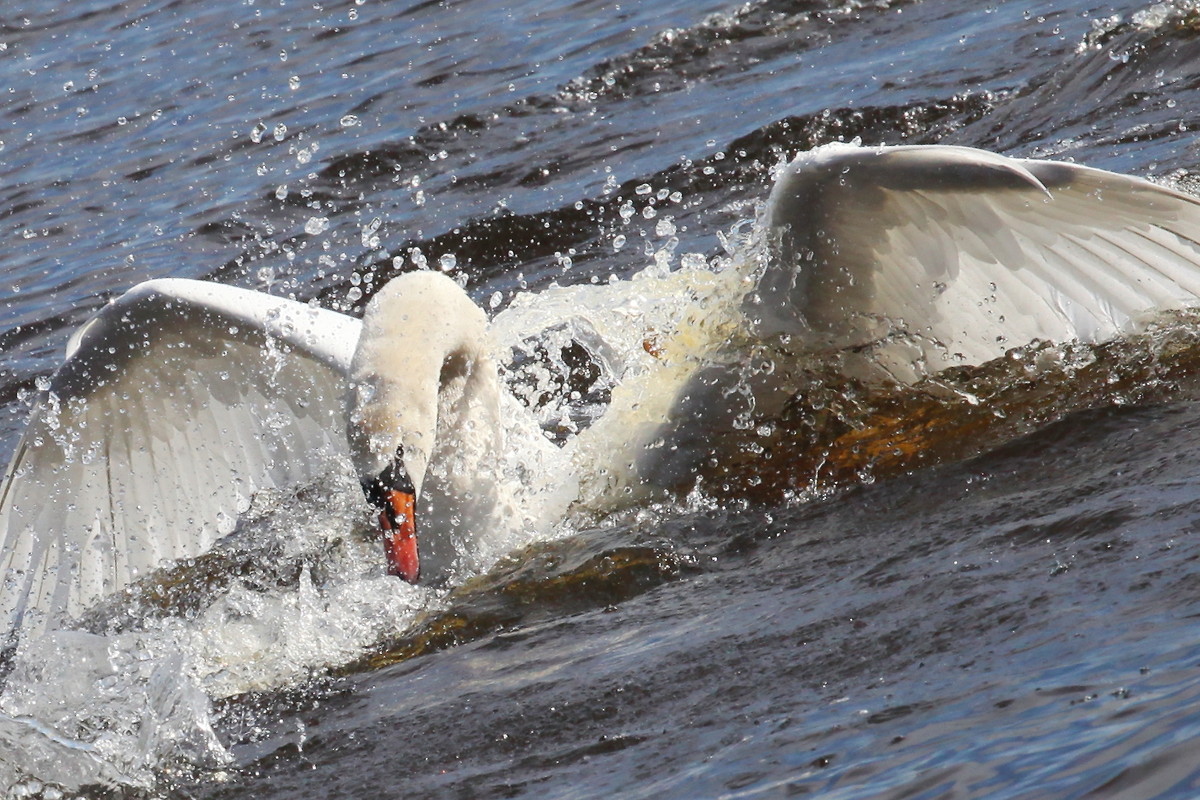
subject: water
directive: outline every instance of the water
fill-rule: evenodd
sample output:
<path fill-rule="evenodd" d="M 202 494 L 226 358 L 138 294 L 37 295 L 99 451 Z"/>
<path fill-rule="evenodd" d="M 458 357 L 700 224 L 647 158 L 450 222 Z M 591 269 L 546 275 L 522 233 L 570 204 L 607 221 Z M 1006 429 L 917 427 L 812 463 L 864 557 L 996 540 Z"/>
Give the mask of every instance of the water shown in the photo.
<path fill-rule="evenodd" d="M 333 556 L 281 541 L 199 567 L 217 578 L 213 595 L 126 614 L 121 632 L 61 634 L 10 676 L 0 719 L 0 781 L 12 796 L 294 797 L 298 794 L 592 797 L 1191 797 L 1197 793 L 1196 506 L 1195 348 L 1184 320 L 1182 356 L 1155 343 L 1088 355 L 1037 382 L 974 376 L 1008 419 L 978 437 L 967 407 L 902 397 L 895 406 L 947 420 L 919 453 L 868 468 L 849 457 L 810 486 L 811 464 L 718 476 L 690 503 L 631 502 L 516 552 L 448 597 L 370 578 L 369 555 L 351 536 Z M 555 284 L 603 287 L 651 267 L 639 297 L 650 306 L 679 294 L 655 269 L 687 267 L 701 283 L 725 257 L 721 238 L 767 195 L 770 169 L 788 154 L 834 139 L 975 145 L 1014 155 L 1048 155 L 1190 185 L 1196 168 L 1197 38 L 1189 4 L 960 2 L 540 3 L 184 3 L 8 5 L 0 33 L 7 90 L 0 101 L 1 236 L 9 245 L 0 283 L 0 441 L 10 454 L 37 378 L 51 373 L 71 330 L 108 299 L 148 276 L 206 277 L 357 311 L 374 286 L 413 264 L 445 265 L 493 313 Z M 850 388 L 835 383 L 801 428 L 837 440 L 841 414 L 873 413 Z M 332 584 L 321 568 L 363 576 Z"/>

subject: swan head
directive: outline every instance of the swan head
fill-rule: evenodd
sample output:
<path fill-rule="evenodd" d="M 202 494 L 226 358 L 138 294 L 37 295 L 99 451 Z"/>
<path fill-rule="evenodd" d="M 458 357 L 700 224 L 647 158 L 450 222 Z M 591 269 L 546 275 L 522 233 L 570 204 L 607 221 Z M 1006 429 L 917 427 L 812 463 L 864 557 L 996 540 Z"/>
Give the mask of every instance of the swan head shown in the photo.
<path fill-rule="evenodd" d="M 479 414 L 497 405 L 495 367 L 486 350 L 486 316 L 454 281 L 441 273 L 425 271 L 404 274 L 392 280 L 372 298 L 366 309 L 360 338 L 351 366 L 351 391 L 347 406 L 347 431 L 351 455 L 368 501 L 376 507 L 390 573 L 415 584 L 420 578 L 419 514 L 431 464 L 446 441 L 465 428 L 472 430 L 494 423 Z"/>

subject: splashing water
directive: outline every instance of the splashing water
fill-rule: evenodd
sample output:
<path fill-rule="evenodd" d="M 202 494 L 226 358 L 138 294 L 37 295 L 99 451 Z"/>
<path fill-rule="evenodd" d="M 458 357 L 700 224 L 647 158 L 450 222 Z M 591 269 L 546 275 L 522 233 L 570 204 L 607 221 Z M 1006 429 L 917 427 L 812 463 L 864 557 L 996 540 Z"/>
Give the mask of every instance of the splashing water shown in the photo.
<path fill-rule="evenodd" d="M 211 700 L 297 685 L 360 657 L 374 645 L 441 609 L 451 588 L 416 587 L 381 575 L 378 545 L 361 517 L 358 488 L 347 465 L 345 472 L 289 498 L 258 495 L 235 531 L 204 556 L 161 570 L 85 615 L 81 630 L 52 630 L 24 640 L 12 656 L 0 707 L 0 738 L 17 757 L 0 760 L 0 782 L 7 790 L 78 792 L 93 784 L 148 789 L 173 772 L 219 771 L 231 758 L 214 731 Z M 452 587 L 483 573 L 505 555 L 534 543 L 560 538 L 631 500 L 639 481 L 630 455 L 668 409 L 674 392 L 715 340 L 733 325 L 742 277 L 729 260 L 687 256 L 681 269 L 670 270 L 674 246 L 660 250 L 648 268 L 628 281 L 550 289 L 541 294 L 520 297 L 494 321 L 493 332 L 499 362 L 510 363 L 515 355 L 580 349 L 604 392 L 603 402 L 572 389 L 569 363 L 524 369 L 512 375 L 517 393 L 534 407 L 542 427 L 524 434 L 514 425 L 500 470 L 514 501 L 510 526 L 491 531 L 457 562 Z M 558 425 L 562 447 L 547 450 L 543 430 Z M 506 413 L 528 414 L 514 400 Z"/>
<path fill-rule="evenodd" d="M 553 288 L 516 298 L 492 323 L 497 358 L 519 398 L 539 423 L 526 431 L 515 425 L 499 470 L 514 500 L 510 524 L 490 531 L 458 561 L 450 586 L 418 588 L 382 575 L 378 547 L 363 518 L 351 469 L 291 497 L 256 497 L 249 518 L 213 552 L 150 577 L 84 618 L 84 630 L 55 630 L 23 642 L 13 659 L 0 705 L 0 740 L 16 758 L 0 760 L 0 785 L 77 792 L 92 784 L 152 789 L 162 778 L 201 770 L 217 776 L 232 757 L 213 730 L 212 700 L 296 686 L 363 657 L 373 647 L 444 611 L 453 592 L 522 548 L 551 542 L 634 509 L 673 514 L 707 506 L 714 498 L 768 496 L 802 501 L 820 487 L 864 481 L 933 458 L 962 458 L 965 430 L 973 447 L 1018 434 L 1076 407 L 1120 400 L 1131 384 L 1142 394 L 1177 388 L 1175 377 L 1194 366 L 1200 352 L 1184 318 L 1113 346 L 1052 348 L 1039 342 L 980 368 L 944 373 L 910 388 L 864 386 L 841 376 L 835 364 L 812 364 L 785 342 L 754 342 L 746 335 L 741 303 L 762 261 L 761 239 L 742 226 L 727 239 L 727 254 L 711 259 L 689 253 L 673 264 L 673 245 L 657 251 L 651 264 L 628 280 Z M 706 451 L 697 456 L 681 429 L 664 428 L 663 421 L 681 412 L 680 392 L 699 378 L 728 419 L 722 429 L 702 420 Z M 705 452 L 722 456 L 719 467 L 703 463 Z M 515 399 L 507 414 L 529 414 Z M 1042 379 L 1061 388 L 1049 398 Z M 562 445 L 547 450 L 545 437 Z"/>

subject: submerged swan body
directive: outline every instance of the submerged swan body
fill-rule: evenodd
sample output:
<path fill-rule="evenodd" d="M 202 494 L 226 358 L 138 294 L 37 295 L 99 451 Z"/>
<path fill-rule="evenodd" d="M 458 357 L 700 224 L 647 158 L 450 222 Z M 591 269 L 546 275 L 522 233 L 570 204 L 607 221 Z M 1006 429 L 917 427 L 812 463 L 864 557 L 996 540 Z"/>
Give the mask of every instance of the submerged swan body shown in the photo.
<path fill-rule="evenodd" d="M 528 448 L 551 447 L 497 379 L 485 317 L 450 279 L 429 272 L 397 277 L 374 297 L 363 321 L 287 300 L 209 283 L 165 279 L 140 285 L 101 311 L 73 337 L 44 401 L 36 408 L 0 491 L 0 618 L 13 632 L 79 616 L 98 601 L 172 561 L 197 556 L 229 532 L 259 492 L 284 492 L 320 480 L 349 460 L 378 510 L 392 572 L 410 580 L 442 573 L 491 529 L 527 515 L 498 474 L 515 436 Z M 1200 205 L 1193 197 L 1138 179 L 1067 164 L 1019 160 L 959 147 L 860 148 L 836 144 L 804 154 L 782 170 L 766 207 L 761 264 L 730 304 L 740 311 L 748 338 L 787 340 L 789 348 L 829 357 L 854 375 L 909 383 L 950 366 L 980 363 L 1035 339 L 1101 341 L 1129 330 L 1154 311 L 1193 305 L 1200 294 Z M 635 480 L 676 486 L 710 453 L 710 432 L 731 423 L 730 384 L 745 376 L 702 368 L 672 386 L 668 403 L 636 433 L 617 402 L 586 437 L 638 449 Z M 653 404 L 629 391 L 623 402 L 645 415 Z M 415 512 L 419 549 L 410 543 Z"/>

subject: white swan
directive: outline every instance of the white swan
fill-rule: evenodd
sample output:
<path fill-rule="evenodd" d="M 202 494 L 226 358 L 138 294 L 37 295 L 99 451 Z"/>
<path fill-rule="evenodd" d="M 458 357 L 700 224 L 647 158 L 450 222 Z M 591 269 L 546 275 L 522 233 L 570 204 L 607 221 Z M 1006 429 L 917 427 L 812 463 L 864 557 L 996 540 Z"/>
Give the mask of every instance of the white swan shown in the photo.
<path fill-rule="evenodd" d="M 156 280 L 139 285 L 99 312 L 73 336 L 45 400 L 34 412 L 0 492 L 0 561 L 4 569 L 0 616 L 10 628 L 38 629 L 49 619 L 74 616 L 165 563 L 201 554 L 232 528 L 258 491 L 291 489 L 327 477 L 349 456 L 379 514 L 391 572 L 414 582 L 422 572 L 437 577 L 478 534 L 511 510 L 495 484 L 506 431 L 520 432 L 520 419 L 498 425 L 503 400 L 486 337 L 486 318 L 454 281 L 440 274 L 420 271 L 395 278 L 371 300 L 363 320 L 250 291 L 198 281 Z M 420 558 L 414 534 L 414 502 L 420 497 Z"/>
<path fill-rule="evenodd" d="M 547 446 L 500 388 L 485 347 L 485 317 L 449 279 L 427 272 L 398 277 L 374 298 L 363 321 L 290 301 L 214 284 L 164 279 L 140 285 L 98 313 L 73 337 L 44 402 L 36 409 L 0 490 L 0 617 L 14 630 L 74 616 L 164 563 L 199 554 L 231 529 L 257 492 L 311 483 L 350 457 L 369 496 L 379 506 L 391 571 L 409 579 L 442 570 L 502 515 L 518 515 L 495 477 L 496 461 L 520 434 L 528 447 Z M 787 338 L 803 349 L 836 355 L 848 368 L 910 381 L 952 365 L 978 363 L 1034 339 L 1099 341 L 1113 337 L 1152 311 L 1193 304 L 1200 293 L 1200 207 L 1194 198 L 1142 180 L 1073 165 L 1012 159 L 957 147 L 858 148 L 839 144 L 800 156 L 782 172 L 767 204 L 768 258 L 741 307 L 757 336 Z M 720 383 L 701 374 L 672 384 L 640 443 L 656 442 L 637 479 L 670 484 L 704 452 L 708 426 L 720 426 L 732 413 Z M 627 415 L 611 414 L 587 434 L 587 444 L 639 445 Z M 411 538 L 413 496 L 420 496 L 420 559 Z M 655 405 L 628 391 L 624 403 L 644 415 Z"/>

